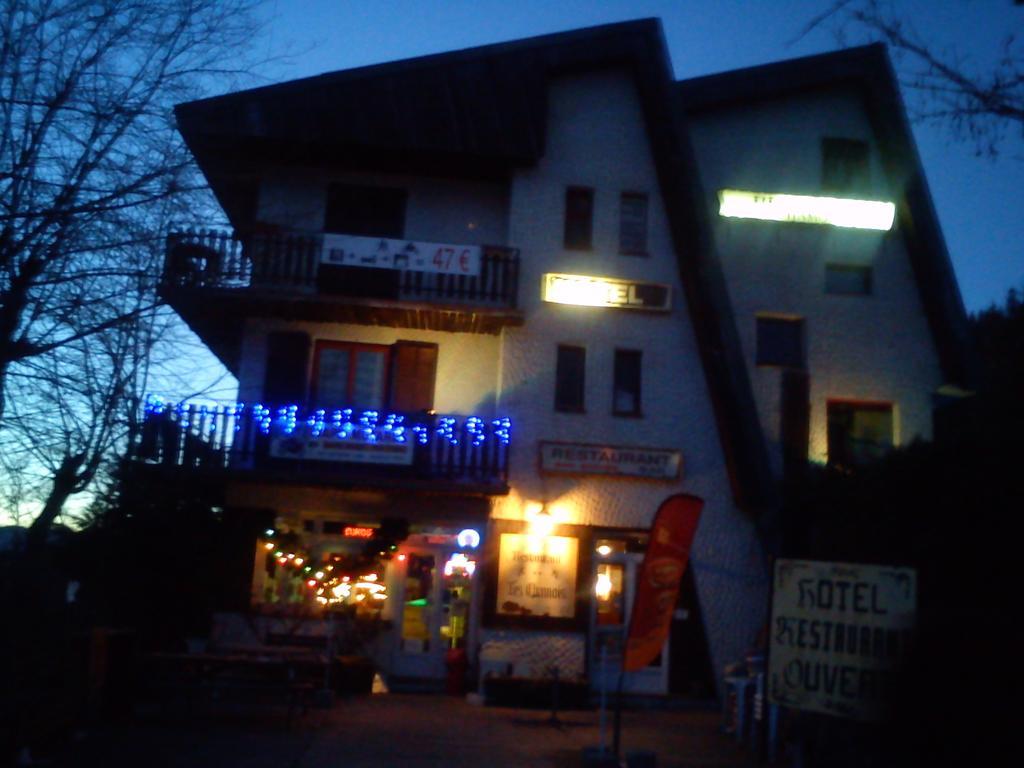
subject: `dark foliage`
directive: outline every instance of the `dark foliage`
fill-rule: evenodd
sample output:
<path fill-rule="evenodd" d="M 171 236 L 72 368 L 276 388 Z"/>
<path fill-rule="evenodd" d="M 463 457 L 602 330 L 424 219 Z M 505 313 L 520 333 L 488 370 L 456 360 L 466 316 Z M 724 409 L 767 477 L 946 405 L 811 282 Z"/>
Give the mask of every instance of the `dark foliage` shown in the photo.
<path fill-rule="evenodd" d="M 882 730 L 825 718 L 804 717 L 813 765 L 969 765 L 1003 756 L 1011 730 L 1010 711 L 998 697 L 1020 650 L 1016 643 L 1018 619 L 1011 585 L 1018 581 L 1019 536 L 1013 535 L 1024 495 L 1020 430 L 1024 423 L 1021 396 L 1024 391 L 1024 310 L 1016 292 L 1011 290 L 1005 308 L 992 308 L 971 319 L 984 383 L 979 394 L 954 405 L 941 441 L 914 444 L 852 474 L 823 469 L 812 473 L 802 491 L 791 498 L 788 513 L 787 556 L 811 559 L 910 566 L 918 571 L 918 640 L 896 696 L 893 719 Z"/>

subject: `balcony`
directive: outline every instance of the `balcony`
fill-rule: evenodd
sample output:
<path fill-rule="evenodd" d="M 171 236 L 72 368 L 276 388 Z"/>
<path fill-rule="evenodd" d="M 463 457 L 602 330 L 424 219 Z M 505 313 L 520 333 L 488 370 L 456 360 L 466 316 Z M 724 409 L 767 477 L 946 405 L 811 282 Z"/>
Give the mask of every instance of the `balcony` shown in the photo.
<path fill-rule="evenodd" d="M 503 247 L 455 245 L 328 234 L 304 235 L 291 234 L 242 236 L 232 232 L 205 230 L 169 234 L 160 294 L 233 371 L 245 317 L 273 317 L 320 322 L 334 322 L 446 331 L 496 334 L 507 325 L 522 325 L 523 316 L 516 308 L 519 272 L 518 250 Z"/>
<path fill-rule="evenodd" d="M 487 420 L 472 416 L 448 416 L 426 413 L 413 414 L 319 410 L 300 415 L 297 405 L 272 409 L 259 405 L 212 406 L 185 404 L 171 407 L 152 397 L 147 403 L 141 436 L 131 453 L 135 467 L 182 474 L 199 479 L 226 479 L 356 488 L 393 488 L 490 495 L 507 493 L 508 462 L 511 425 L 507 417 Z"/>

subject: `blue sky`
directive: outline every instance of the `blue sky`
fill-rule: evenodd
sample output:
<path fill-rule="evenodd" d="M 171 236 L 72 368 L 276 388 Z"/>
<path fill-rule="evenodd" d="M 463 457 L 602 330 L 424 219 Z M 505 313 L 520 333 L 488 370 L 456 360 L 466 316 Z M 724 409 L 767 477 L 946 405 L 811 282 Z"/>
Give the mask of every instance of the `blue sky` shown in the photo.
<path fill-rule="evenodd" d="M 658 16 L 662 20 L 677 78 L 693 77 L 841 48 L 833 31 L 824 29 L 801 38 L 802 28 L 827 5 L 826 0 L 590 0 L 300 0 L 267 0 L 263 8 L 270 21 L 264 44 L 268 55 L 291 54 L 289 65 L 275 65 L 268 70 L 272 82 L 325 72 L 628 19 Z M 967 309 L 972 312 L 1003 300 L 1009 287 L 1024 285 L 1024 206 L 1021 202 L 1020 183 L 1024 178 L 1024 145 L 1019 132 L 1005 143 L 998 161 L 975 157 L 973 145 L 953 139 L 944 129 L 915 124 L 915 135 Z M 1024 6 L 1014 6 L 1012 0 L 897 0 L 895 5 L 933 45 L 945 48 L 955 47 L 969 66 L 984 69 L 1007 34 L 1024 32 Z"/>

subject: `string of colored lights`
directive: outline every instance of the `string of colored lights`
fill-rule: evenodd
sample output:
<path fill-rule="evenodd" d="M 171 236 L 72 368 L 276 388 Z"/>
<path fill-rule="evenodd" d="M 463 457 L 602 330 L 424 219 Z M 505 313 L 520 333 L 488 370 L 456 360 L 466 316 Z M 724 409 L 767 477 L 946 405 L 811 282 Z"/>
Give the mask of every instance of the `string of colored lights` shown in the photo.
<path fill-rule="evenodd" d="M 305 415 L 300 415 L 300 405 L 292 404 L 271 408 L 259 402 L 251 405 L 241 402 L 224 406 L 209 406 L 205 404 L 191 404 L 185 401 L 173 404 L 156 395 L 147 395 L 144 406 L 146 417 L 173 413 L 179 428 L 216 431 L 217 417 L 222 416 L 232 422 L 234 431 L 239 431 L 248 417 L 264 435 L 291 435 L 301 429 L 315 439 L 325 435 L 337 439 L 373 443 L 383 440 L 401 444 L 413 439 L 420 445 L 428 444 L 432 435 L 456 447 L 464 438 L 474 447 L 480 447 L 490 438 L 504 446 L 510 445 L 512 422 L 507 416 L 488 420 L 475 415 L 464 417 L 438 416 L 435 424 L 406 424 L 406 415 L 369 410 L 357 412 L 350 408 L 330 410 L 315 409 Z"/>
<path fill-rule="evenodd" d="M 333 563 L 312 564 L 307 554 L 300 551 L 288 551 L 290 547 L 282 546 L 275 529 L 267 529 L 264 534 L 262 546 L 268 553 L 272 552 L 278 566 L 292 571 L 285 571 L 293 578 L 302 578 L 312 598 L 322 606 L 358 605 L 366 601 L 376 604 L 388 599 L 386 585 L 380 582 L 376 572 L 345 574 Z"/>

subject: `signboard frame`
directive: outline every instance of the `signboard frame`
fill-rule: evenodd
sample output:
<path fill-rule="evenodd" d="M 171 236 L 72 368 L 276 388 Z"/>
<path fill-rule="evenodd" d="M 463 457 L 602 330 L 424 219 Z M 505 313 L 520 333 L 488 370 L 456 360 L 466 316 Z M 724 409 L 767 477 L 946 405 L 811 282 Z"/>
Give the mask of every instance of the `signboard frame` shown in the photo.
<path fill-rule="evenodd" d="M 355 267 L 442 274 L 470 277 L 478 277 L 481 273 L 483 250 L 481 245 L 444 243 L 401 239 L 327 233 L 323 237 L 320 258 L 321 265 Z"/>
<path fill-rule="evenodd" d="M 561 305 L 630 310 L 634 312 L 667 313 L 672 311 L 672 288 L 669 284 L 626 279 L 562 273 L 544 273 L 542 277 L 541 294 L 542 301 Z M 552 297 L 556 292 L 552 286 L 559 280 L 573 281 L 581 286 L 590 285 L 593 289 L 588 296 L 581 295 L 580 300 L 570 300 L 566 297 L 558 298 Z M 650 304 L 637 301 L 639 292 L 653 290 L 663 292 L 664 300 L 659 304 Z M 606 298 L 599 300 L 596 294 L 600 292 L 600 286 L 621 291 L 622 301 L 610 301 Z"/>
<path fill-rule="evenodd" d="M 683 474 L 683 458 L 681 450 L 670 448 L 658 448 L 639 446 L 628 446 L 540 440 L 538 444 L 537 464 L 539 473 L 546 475 L 585 476 L 597 476 L 615 479 L 642 480 L 660 482 L 672 482 L 680 480 Z M 613 471 L 606 472 L 598 471 L 589 471 L 584 468 L 576 469 L 565 469 L 553 468 L 545 465 L 545 449 L 559 446 L 586 449 L 598 449 L 604 451 L 619 451 L 646 452 L 650 454 L 667 454 L 666 460 L 670 463 L 675 461 L 675 470 L 673 474 L 664 474 L 658 475 L 635 472 Z"/>
<path fill-rule="evenodd" d="M 589 610 L 592 587 L 590 580 L 593 547 L 592 532 L 588 527 L 565 524 L 557 524 L 552 532 L 553 536 L 571 537 L 577 539 L 577 567 L 575 585 L 575 612 L 572 618 L 507 614 L 497 612 L 500 542 L 502 533 L 528 534 L 527 522 L 518 520 L 492 519 L 489 532 L 484 540 L 479 560 L 483 585 L 481 625 L 488 628 L 509 629 L 528 629 L 546 631 L 563 631 L 586 632 L 589 624 Z"/>
<path fill-rule="evenodd" d="M 885 689 L 885 677 L 912 644 L 917 612 L 917 573 L 912 567 L 779 558 L 772 565 L 767 683 L 769 701 L 781 706 L 862 721 L 878 720 L 886 715 L 884 698 L 875 699 L 852 694 Z"/>

